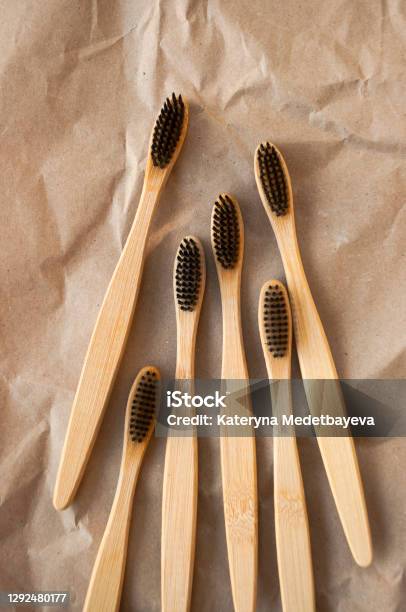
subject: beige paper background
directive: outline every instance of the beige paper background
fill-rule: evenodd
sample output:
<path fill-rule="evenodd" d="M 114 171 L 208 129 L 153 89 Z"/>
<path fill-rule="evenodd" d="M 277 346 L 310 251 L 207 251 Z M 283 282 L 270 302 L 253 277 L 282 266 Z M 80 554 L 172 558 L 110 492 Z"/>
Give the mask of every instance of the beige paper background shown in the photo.
<path fill-rule="evenodd" d="M 295 190 L 298 229 L 305 267 L 342 378 L 404 377 L 405 206 L 405 158 L 404 83 L 406 12 L 402 1 L 356 2 L 341 0 L 220 2 L 189 1 L 21 0 L 1 2 L 0 69 L 0 148 L 1 248 L 0 309 L 2 422 L 0 432 L 0 586 L 1 590 L 70 589 L 73 611 L 81 609 L 94 559 L 112 502 L 120 461 L 124 405 L 132 379 L 142 365 L 153 362 L 167 378 L 174 374 L 175 328 L 171 283 L 173 257 L 181 237 L 192 232 L 200 237 L 207 251 L 208 281 L 198 342 L 197 376 L 219 377 L 221 336 L 220 302 L 209 243 L 210 206 L 220 191 L 231 191 L 240 201 L 246 229 L 246 254 L 243 281 L 243 324 L 251 377 L 266 376 L 256 326 L 258 292 L 265 279 L 284 277 L 275 240 L 256 191 L 252 169 L 254 148 L 261 139 L 270 138 L 281 148 L 289 166 Z M 52 510 L 51 497 L 62 442 L 84 355 L 99 306 L 133 219 L 142 183 L 150 131 L 164 97 L 173 90 L 184 93 L 191 103 L 190 128 L 184 149 L 163 196 L 153 224 L 141 294 L 126 353 L 91 461 L 75 504 L 62 514 Z M 323 612 L 398 612 L 406 607 L 405 440 L 362 440 L 357 444 L 373 532 L 375 559 L 372 567 L 361 571 L 352 561 L 333 505 L 316 445 L 310 439 L 299 442 L 310 517 L 318 609 Z M 164 443 L 155 440 L 148 452 L 136 496 L 122 609 L 155 612 L 160 609 L 160 509 Z M 218 439 L 200 443 L 200 487 L 197 546 L 192 611 L 232 611 L 222 515 Z M 280 610 L 272 512 L 272 439 L 258 440 L 260 503 L 260 568 L 257 611 Z"/>

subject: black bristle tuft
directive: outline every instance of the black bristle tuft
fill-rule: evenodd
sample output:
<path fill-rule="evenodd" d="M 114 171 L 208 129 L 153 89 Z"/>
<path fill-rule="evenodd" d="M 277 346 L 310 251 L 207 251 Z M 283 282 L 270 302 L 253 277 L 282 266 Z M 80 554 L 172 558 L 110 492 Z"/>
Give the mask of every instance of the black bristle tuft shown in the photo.
<path fill-rule="evenodd" d="M 267 199 L 272 211 L 278 216 L 283 216 L 288 212 L 289 204 L 286 178 L 279 154 L 273 145 L 268 142 L 260 145 L 257 155 L 261 182 Z"/>
<path fill-rule="evenodd" d="M 199 299 L 202 272 L 201 267 L 201 253 L 198 245 L 193 238 L 186 238 L 181 242 L 176 259 L 175 282 L 176 301 L 180 309 L 184 311 L 193 311 Z"/>
<path fill-rule="evenodd" d="M 132 403 L 129 428 L 130 439 L 134 442 L 142 442 L 147 435 L 154 421 L 157 401 L 157 392 L 158 382 L 156 373 L 152 370 L 146 370 L 139 380 L 133 399 Z"/>
<path fill-rule="evenodd" d="M 275 358 L 284 357 L 288 351 L 289 345 L 289 326 L 288 305 L 283 290 L 277 285 L 270 284 L 265 293 L 263 307 L 264 310 L 263 314 L 265 335 L 268 348 Z"/>
<path fill-rule="evenodd" d="M 180 137 L 184 119 L 185 111 L 185 107 L 181 95 L 177 98 L 174 92 L 171 98 L 167 98 L 154 127 L 151 150 L 153 165 L 162 169 L 166 167 L 169 163 L 175 150 Z"/>
<path fill-rule="evenodd" d="M 221 266 L 226 269 L 233 268 L 238 260 L 240 244 L 240 231 L 238 214 L 234 203 L 228 195 L 220 195 L 218 200 L 215 203 L 212 224 L 212 232 L 213 244 L 216 257 Z"/>

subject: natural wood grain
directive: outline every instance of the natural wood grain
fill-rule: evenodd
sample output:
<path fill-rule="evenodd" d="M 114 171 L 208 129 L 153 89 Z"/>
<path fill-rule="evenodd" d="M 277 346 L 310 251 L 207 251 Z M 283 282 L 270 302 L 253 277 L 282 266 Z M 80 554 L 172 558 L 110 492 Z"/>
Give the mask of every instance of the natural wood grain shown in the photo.
<path fill-rule="evenodd" d="M 310 410 L 315 417 L 323 413 L 338 416 L 345 414 L 345 407 L 331 351 L 306 278 L 300 255 L 295 226 L 292 188 L 288 170 L 281 154 L 279 154 L 287 182 L 289 201 L 289 211 L 286 215 L 278 217 L 272 212 L 266 198 L 260 179 L 257 150 L 255 157 L 255 176 L 260 196 L 274 231 L 284 266 L 292 309 L 293 321 L 297 351 L 306 394 Z M 372 547 L 368 517 L 360 473 L 353 440 L 350 436 L 341 437 L 338 430 L 336 436 L 318 436 L 318 442 L 322 458 L 336 505 L 350 549 L 356 562 L 361 566 L 368 566 L 372 560 Z"/>
<path fill-rule="evenodd" d="M 195 546 L 198 485 L 198 454 L 197 441 L 194 428 L 184 432 L 169 432 L 166 447 L 163 488 L 161 548 L 161 607 L 163 612 L 186 612 L 190 607 L 192 589 Z M 177 387 L 183 391 L 193 393 L 193 387 L 196 337 L 205 284 L 205 260 L 202 246 L 197 238 L 189 236 L 198 245 L 201 255 L 201 281 L 198 302 L 193 311 L 182 311 L 178 306 L 176 299 L 176 284 L 174 280 L 175 305 L 177 325 L 177 354 L 176 373 Z M 178 416 L 183 415 L 194 416 L 193 408 L 177 411 Z M 175 260 L 174 278 L 176 269 L 176 258 Z"/>
<path fill-rule="evenodd" d="M 128 541 L 134 495 L 137 481 L 142 461 L 153 430 L 153 422 L 146 437 L 141 443 L 132 441 L 129 434 L 129 427 L 132 403 L 136 389 L 141 377 L 147 369 L 156 373 L 156 379 L 159 380 L 159 372 L 151 366 L 141 370 L 136 379 L 131 389 L 127 405 L 125 424 L 123 452 L 117 489 L 108 521 L 97 555 L 90 581 L 83 610 L 87 612 L 115 612 L 119 610 L 122 589 L 125 571 Z"/>
<path fill-rule="evenodd" d="M 143 188 L 136 215 L 125 245 L 112 277 L 97 319 L 85 359 L 73 404 L 56 481 L 53 500 L 55 508 L 59 510 L 66 508 L 71 502 L 79 485 L 97 435 L 125 347 L 136 304 L 142 275 L 147 237 L 153 214 L 160 195 L 182 147 L 188 125 L 188 108 L 185 102 L 185 114 L 182 130 L 177 147 L 169 164 L 163 169 L 154 167 L 150 154 L 148 157 Z"/>
<path fill-rule="evenodd" d="M 245 431 L 239 430 L 235 437 L 226 431 L 221 431 L 220 441 L 223 497 L 228 557 L 233 600 L 236 612 L 253 612 L 256 606 L 258 541 L 258 510 L 257 487 L 256 452 L 255 438 L 251 428 L 247 427 Z M 221 293 L 223 328 L 222 361 L 222 378 L 225 392 L 230 392 L 225 411 L 228 415 L 243 414 L 248 415 L 252 414 L 249 393 L 248 374 L 241 327 L 240 290 L 244 243 L 244 229 L 240 210 L 236 201 L 232 198 L 237 210 L 240 229 L 240 243 L 239 258 L 234 268 L 224 270 L 215 257 Z"/>
<path fill-rule="evenodd" d="M 263 351 L 269 377 L 272 381 L 271 388 L 273 415 L 278 418 L 278 426 L 274 431 L 273 447 L 274 459 L 274 507 L 278 568 L 283 612 L 311 612 L 315 610 L 315 599 L 313 573 L 309 530 L 304 490 L 294 428 L 282 425 L 282 415 L 292 414 L 291 373 L 292 320 L 286 288 L 279 281 L 270 280 L 262 287 L 259 303 L 258 319 Z M 266 291 L 270 285 L 279 287 L 283 291 L 288 311 L 289 331 L 288 350 L 282 358 L 275 358 L 269 350 L 264 325 L 264 300 Z"/>

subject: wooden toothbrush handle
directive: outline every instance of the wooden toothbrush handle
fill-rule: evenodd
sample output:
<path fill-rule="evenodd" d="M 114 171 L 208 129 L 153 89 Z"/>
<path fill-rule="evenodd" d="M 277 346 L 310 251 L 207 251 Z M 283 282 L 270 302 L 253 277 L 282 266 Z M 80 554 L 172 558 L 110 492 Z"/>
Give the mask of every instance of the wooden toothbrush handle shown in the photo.
<path fill-rule="evenodd" d="M 289 291 L 298 356 L 307 399 L 310 411 L 314 417 L 324 413 L 333 416 L 341 416 L 346 414 L 345 406 L 336 370 L 330 348 L 305 275 L 297 245 L 293 248 L 278 240 L 284 265 Z M 348 435 L 341 437 L 342 431 L 334 430 L 334 437 L 318 435 L 318 443 L 329 482 L 348 543 L 354 558 L 360 566 L 368 566 L 372 559 L 372 545 L 368 518 L 362 483 L 353 439 Z"/>
<path fill-rule="evenodd" d="M 257 571 L 257 493 L 256 470 L 255 441 L 253 436 L 230 438 L 223 434 L 220 439 L 222 476 L 223 498 L 227 546 L 229 568 L 234 606 L 235 612 L 254 612 L 256 605 Z"/>
<path fill-rule="evenodd" d="M 220 442 L 223 498 L 229 569 L 235 612 L 253 612 L 256 607 L 258 540 L 258 511 L 256 453 L 255 437 L 252 428 L 247 428 L 244 436 L 240 427 L 234 437 L 220 430 Z M 239 311 L 239 305 L 234 301 L 233 306 L 236 310 L 223 317 L 223 357 L 222 378 L 229 395 L 225 412 L 231 414 L 237 413 L 251 415 L 251 405 L 249 394 L 248 376 L 243 345 Z"/>
<path fill-rule="evenodd" d="M 274 437 L 274 493 L 275 527 L 279 578 L 281 592 L 282 606 L 284 612 L 310 612 L 315 610 L 315 602 L 312 563 L 308 522 L 301 471 L 296 441 L 294 437 L 278 437 Z"/>
<path fill-rule="evenodd" d="M 104 412 L 125 346 L 137 298 L 142 273 L 146 240 L 150 222 L 159 193 L 159 189 L 152 190 L 144 189 L 134 222 L 122 253 L 114 272 L 98 316 L 85 359 L 73 404 L 57 476 L 53 501 L 56 509 L 64 509 L 70 504 L 79 485 L 99 429 Z"/>
<path fill-rule="evenodd" d="M 166 449 L 163 488 L 162 519 L 161 572 L 161 606 L 162 612 L 185 612 L 189 610 L 190 606 L 192 587 L 195 546 L 198 482 L 198 461 L 197 440 L 195 436 L 191 434 L 183 437 L 169 436 L 166 442 Z"/>
<path fill-rule="evenodd" d="M 293 429 L 278 427 L 275 431 L 275 436 L 273 441 L 274 463 L 274 494 L 275 526 L 278 568 L 283 612 L 313 612 L 315 608 L 315 598 L 309 529 L 304 491 L 297 445 Z M 284 380 L 271 384 L 273 410 L 280 418 L 282 413 L 291 415 L 291 390 L 290 381 Z"/>
<path fill-rule="evenodd" d="M 121 475 L 108 522 L 96 557 L 83 609 L 84 612 L 115 612 L 119 610 L 126 563 L 129 530 L 130 526 L 133 500 L 137 475 L 133 469 Z"/>

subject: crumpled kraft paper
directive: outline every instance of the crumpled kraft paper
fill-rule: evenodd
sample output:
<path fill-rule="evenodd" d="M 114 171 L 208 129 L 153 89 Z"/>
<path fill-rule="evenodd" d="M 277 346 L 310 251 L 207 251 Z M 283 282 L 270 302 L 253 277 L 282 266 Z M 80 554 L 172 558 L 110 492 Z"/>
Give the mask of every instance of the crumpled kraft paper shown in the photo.
<path fill-rule="evenodd" d="M 135 374 L 145 363 L 155 363 L 166 377 L 173 377 L 176 351 L 172 283 L 173 256 L 183 235 L 194 233 L 203 241 L 207 256 L 208 280 L 197 346 L 197 377 L 219 377 L 221 358 L 221 325 L 219 293 L 209 241 L 210 208 L 219 192 L 229 191 L 239 199 L 245 223 L 246 245 L 242 292 L 244 336 L 251 377 L 266 376 L 256 324 L 259 289 L 265 280 L 284 276 L 275 240 L 256 191 L 252 157 L 259 140 L 270 139 L 282 150 L 292 175 L 299 240 L 309 281 L 332 347 L 338 371 L 343 378 L 396 378 L 405 376 L 404 316 L 405 142 L 404 100 L 405 6 L 395 0 L 367 3 L 338 0 L 233 2 L 180 0 L 173 2 L 22 0 L 2 3 L 0 47 L 0 133 L 1 263 L 0 306 L 2 423 L 0 433 L 0 590 L 70 590 L 72 610 L 81 610 L 94 560 L 111 506 L 119 468 L 126 397 Z M 164 97 L 174 90 L 190 100 L 190 128 L 182 154 L 170 178 L 153 223 L 141 292 L 126 352 L 96 445 L 74 506 L 60 514 L 52 508 L 51 497 L 65 431 L 85 352 L 100 304 L 132 222 L 140 194 L 150 133 Z M 406 606 L 405 440 L 392 438 L 357 442 L 373 535 L 375 559 L 369 570 L 358 569 L 351 557 L 335 511 L 316 443 L 308 438 L 299 442 L 310 521 L 318 609 L 322 612 L 398 612 Z M 160 518 L 164 440 L 154 440 L 147 454 L 135 500 L 122 609 L 155 612 L 160 609 Z M 222 511 L 218 439 L 200 441 L 199 510 L 192 611 L 232 611 Z M 260 541 L 258 611 L 280 610 L 272 504 L 272 439 L 259 439 Z"/>

